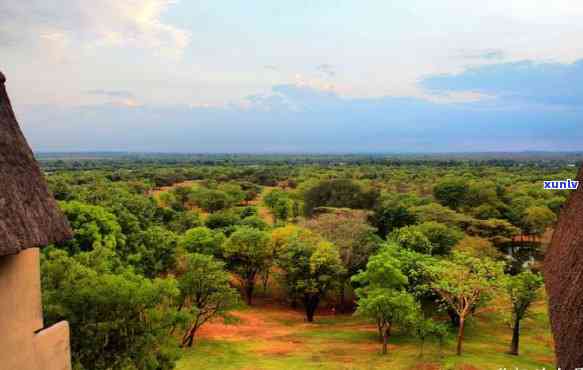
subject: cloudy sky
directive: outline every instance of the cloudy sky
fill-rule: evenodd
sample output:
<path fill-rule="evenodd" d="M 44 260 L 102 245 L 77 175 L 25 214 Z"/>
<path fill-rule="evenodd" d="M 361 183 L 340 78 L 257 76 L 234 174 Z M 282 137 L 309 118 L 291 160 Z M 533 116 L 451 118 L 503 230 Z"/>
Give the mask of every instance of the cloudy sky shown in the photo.
<path fill-rule="evenodd" d="M 7 88 L 24 131 L 35 151 L 108 150 L 183 152 L 447 152 L 474 151 L 583 150 L 583 0 L 499 0 L 479 1 L 457 0 L 350 0 L 239 1 L 151 0 L 0 0 L 0 68 L 8 77 Z"/>

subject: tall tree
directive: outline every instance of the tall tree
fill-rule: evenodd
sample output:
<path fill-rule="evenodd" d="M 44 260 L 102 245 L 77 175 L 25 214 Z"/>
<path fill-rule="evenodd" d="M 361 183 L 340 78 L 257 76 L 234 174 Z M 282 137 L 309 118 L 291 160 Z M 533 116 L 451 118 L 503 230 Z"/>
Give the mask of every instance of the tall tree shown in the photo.
<path fill-rule="evenodd" d="M 345 269 L 345 273 L 341 278 L 339 290 L 339 306 L 342 310 L 344 304 L 345 288 L 351 277 L 360 270 L 365 268 L 369 257 L 377 251 L 382 241 L 375 233 L 375 229 L 368 225 L 363 217 L 355 215 L 343 215 L 323 214 L 306 222 L 305 226 L 309 229 L 317 233 L 337 246 Z"/>
<path fill-rule="evenodd" d="M 330 290 L 337 287 L 339 278 L 344 271 L 337 248 L 331 243 L 323 241 L 313 243 L 298 237 L 294 237 L 287 244 L 287 248 L 282 251 L 278 259 L 278 265 L 281 270 L 282 278 L 290 294 L 294 297 L 302 296 L 306 315 L 307 322 L 313 322 L 315 313 L 323 296 Z"/>
<path fill-rule="evenodd" d="M 475 311 L 481 305 L 489 300 L 500 284 L 500 280 L 503 275 L 503 264 L 494 261 L 487 258 L 478 259 L 462 253 L 454 252 L 451 260 L 444 260 L 431 267 L 433 276 L 431 287 L 451 309 L 455 311 L 459 317 L 459 324 L 456 354 L 461 355 L 466 321 Z"/>
<path fill-rule="evenodd" d="M 543 278 L 538 274 L 528 271 L 524 271 L 517 275 L 508 277 L 506 281 L 506 290 L 510 298 L 512 306 L 511 325 L 513 330 L 513 334 L 509 353 L 513 355 L 519 355 L 520 321 L 526 316 L 531 305 L 539 296 L 539 290 L 543 284 Z"/>
<path fill-rule="evenodd" d="M 237 292 L 229 284 L 229 275 L 224 269 L 224 263 L 215 260 L 212 256 L 194 253 L 186 255 L 185 260 L 184 271 L 178 278 L 178 284 L 180 291 L 180 310 L 186 308 L 190 311 L 191 321 L 182 339 L 182 346 L 192 346 L 198 329 L 214 317 L 225 317 L 229 311 L 236 307 L 239 300 Z"/>
<path fill-rule="evenodd" d="M 268 260 L 269 265 L 264 271 L 263 277 L 264 291 L 266 290 L 269 277 L 270 270 L 276 263 L 282 254 L 294 240 L 299 239 L 305 242 L 315 244 L 319 243 L 322 239 L 321 236 L 308 229 L 291 224 L 286 224 L 288 225 L 273 229 L 271 233 L 270 248 L 270 257 Z M 294 306 L 297 297 L 292 295 L 290 297 Z"/>
<path fill-rule="evenodd" d="M 376 306 L 381 302 L 393 299 L 394 294 L 403 290 L 409 282 L 401 269 L 401 262 L 398 257 L 399 246 L 388 244 L 381 249 L 379 253 L 371 257 L 368 262 L 365 270 L 352 277 L 352 280 L 358 287 L 355 291 L 358 298 L 358 305 L 361 313 L 376 321 L 380 341 L 386 345 L 387 336 L 390 335 L 390 328 L 391 322 L 387 320 L 386 311 Z M 370 296 L 371 292 L 376 292 L 377 296 Z"/>
<path fill-rule="evenodd" d="M 239 280 L 246 299 L 247 304 L 251 305 L 257 276 L 262 270 L 267 269 L 270 256 L 270 241 L 269 234 L 263 231 L 244 226 L 236 229 L 223 245 L 223 255 L 227 263 L 227 268 L 235 274 Z"/>
<path fill-rule="evenodd" d="M 379 330 L 382 338 L 382 354 L 388 354 L 388 343 L 391 333 L 394 324 L 399 324 L 405 327 L 409 326 L 417 319 L 420 308 L 414 297 L 409 292 L 393 289 L 373 288 L 358 290 L 359 297 L 356 314 L 371 318 L 376 321 Z"/>

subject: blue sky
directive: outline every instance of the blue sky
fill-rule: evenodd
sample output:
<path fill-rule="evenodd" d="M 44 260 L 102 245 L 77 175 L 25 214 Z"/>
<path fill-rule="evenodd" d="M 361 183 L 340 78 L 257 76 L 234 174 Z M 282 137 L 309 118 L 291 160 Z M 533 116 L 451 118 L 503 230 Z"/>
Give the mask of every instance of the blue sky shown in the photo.
<path fill-rule="evenodd" d="M 492 0 L 487 2 L 448 0 L 438 2 L 422 1 L 244 1 L 97 0 L 91 2 L 80 0 L 30 0 L 23 4 L 0 2 L 0 67 L 9 79 L 7 84 L 16 113 L 33 148 L 38 151 L 109 150 L 202 152 L 426 152 L 554 150 L 582 150 L 583 139 L 583 9 L 583 1 Z"/>

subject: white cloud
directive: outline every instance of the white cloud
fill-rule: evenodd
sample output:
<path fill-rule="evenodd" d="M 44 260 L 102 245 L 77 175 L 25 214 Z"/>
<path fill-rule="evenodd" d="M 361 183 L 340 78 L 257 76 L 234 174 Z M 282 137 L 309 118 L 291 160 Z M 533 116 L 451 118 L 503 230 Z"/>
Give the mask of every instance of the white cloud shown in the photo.
<path fill-rule="evenodd" d="M 73 44 L 86 47 L 110 46 L 115 47 L 131 47 L 179 52 L 188 46 L 190 33 L 175 26 L 162 22 L 161 15 L 176 1 L 168 0 L 96 0 L 92 1 L 78 0 L 64 0 L 49 2 L 42 0 L 30 0 L 25 2 L 15 2 L 7 1 L 0 4 L 1 40 L 8 44 L 36 44 L 41 46 L 48 41 L 61 47 Z"/>
<path fill-rule="evenodd" d="M 192 1 L 153 0 L 0 0 L 0 66 L 9 78 L 11 93 L 16 102 L 73 105 L 101 103 L 97 98 L 81 92 L 96 89 L 128 89 L 135 92 L 143 104 L 224 104 L 262 93 L 274 85 L 288 84 L 336 93 L 343 97 L 413 96 L 436 101 L 471 101 L 485 98 L 478 94 L 451 94 L 447 97 L 428 95 L 417 84 L 429 75 L 460 73 L 477 66 L 526 60 L 569 63 L 583 58 L 583 0 L 492 0 L 480 3 L 466 0 L 444 0 L 440 2 L 423 0 L 370 1 L 365 7 L 357 2 L 320 1 L 307 10 L 292 2 L 279 2 L 271 7 L 261 2 L 235 2 L 227 0 Z M 180 27 L 173 18 L 180 18 Z M 172 58 L 159 58 L 160 54 Z"/>

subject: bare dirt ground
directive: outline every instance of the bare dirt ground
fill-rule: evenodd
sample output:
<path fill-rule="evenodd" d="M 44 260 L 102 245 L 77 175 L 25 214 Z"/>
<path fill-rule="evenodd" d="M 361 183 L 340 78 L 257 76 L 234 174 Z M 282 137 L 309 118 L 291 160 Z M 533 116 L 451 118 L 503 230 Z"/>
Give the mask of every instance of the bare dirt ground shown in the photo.
<path fill-rule="evenodd" d="M 222 320 L 216 320 L 204 326 L 200 331 L 200 337 L 205 338 L 239 340 L 252 339 L 274 339 L 291 334 L 295 329 L 283 323 L 288 322 L 302 323 L 302 317 L 300 313 L 274 305 L 270 305 L 262 304 L 260 310 L 256 308 L 249 308 L 242 311 L 237 311 L 232 314 L 238 321 L 236 325 L 225 324 Z"/>
<path fill-rule="evenodd" d="M 442 348 L 436 343 L 425 343 L 424 355 L 420 355 L 420 343 L 409 334 L 397 328 L 392 335 L 389 344 L 389 355 L 381 355 L 375 324 L 349 314 L 336 314 L 325 306 L 318 312 L 314 323 L 307 323 L 304 318 L 304 312 L 274 300 L 257 297 L 253 306 L 240 309 L 232 313 L 235 318 L 233 323 L 227 324 L 221 319 L 206 324 L 197 335 L 197 344 L 186 352 L 177 369 L 186 370 L 201 368 L 208 369 L 258 370 L 365 369 L 426 370 L 448 369 L 463 370 L 486 370 L 506 367 L 523 369 L 550 368 L 554 360 L 544 300 L 533 307 L 534 316 L 525 321 L 521 356 L 512 356 L 505 354 L 511 334 L 503 322 L 503 317 L 492 307 L 482 310 L 468 328 L 464 357 L 455 356 L 455 332 Z"/>
<path fill-rule="evenodd" d="M 293 310 L 288 307 L 273 303 L 271 301 L 258 299 L 254 306 L 232 313 L 238 322 L 234 325 L 226 324 L 221 320 L 216 320 L 206 325 L 200 329 L 199 338 L 217 340 L 265 342 L 266 346 L 260 345 L 255 349 L 257 353 L 263 355 L 289 355 L 293 353 L 304 353 L 308 350 L 305 338 L 305 332 L 322 329 L 315 324 L 306 322 L 303 311 Z M 333 328 L 354 332 L 361 332 L 365 335 L 374 334 L 376 330 L 374 326 L 366 323 L 355 323 L 350 321 L 342 324 L 335 324 Z M 354 349 L 355 346 L 364 351 L 378 351 L 378 344 L 373 341 L 369 343 L 347 343 L 347 347 Z M 339 319 L 332 311 L 324 308 L 318 311 L 318 320 L 326 322 Z M 337 342 L 333 351 L 338 351 L 339 347 Z"/>

